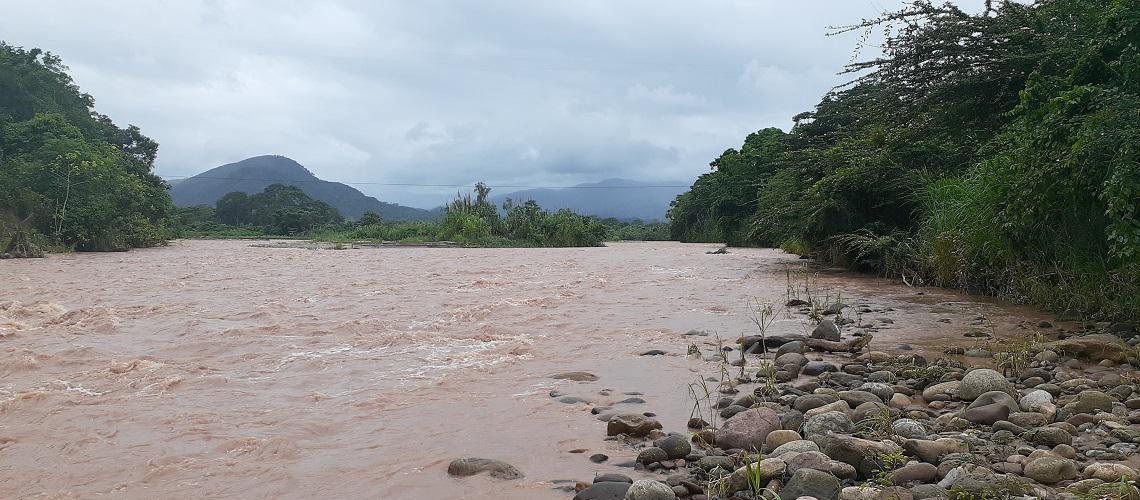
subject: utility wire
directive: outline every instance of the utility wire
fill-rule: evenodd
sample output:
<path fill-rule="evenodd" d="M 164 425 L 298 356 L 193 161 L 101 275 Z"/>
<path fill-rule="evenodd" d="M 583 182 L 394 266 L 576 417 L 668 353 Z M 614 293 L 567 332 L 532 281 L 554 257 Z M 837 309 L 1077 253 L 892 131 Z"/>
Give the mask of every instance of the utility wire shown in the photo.
<path fill-rule="evenodd" d="M 173 175 L 162 177 L 166 179 L 178 178 L 185 179 L 203 179 L 237 181 L 255 181 L 285 183 L 306 183 L 335 182 L 348 185 L 365 185 L 411 187 L 448 187 L 453 188 L 474 187 L 474 184 L 436 184 L 414 183 L 371 182 L 359 181 L 355 182 L 339 181 L 328 181 L 320 179 L 275 179 L 223 177 Z M 636 189 L 659 188 L 689 188 L 689 185 L 650 185 L 616 186 L 599 185 L 595 186 L 541 186 L 519 185 L 488 185 L 488 187 L 495 188 L 530 189 Z"/>

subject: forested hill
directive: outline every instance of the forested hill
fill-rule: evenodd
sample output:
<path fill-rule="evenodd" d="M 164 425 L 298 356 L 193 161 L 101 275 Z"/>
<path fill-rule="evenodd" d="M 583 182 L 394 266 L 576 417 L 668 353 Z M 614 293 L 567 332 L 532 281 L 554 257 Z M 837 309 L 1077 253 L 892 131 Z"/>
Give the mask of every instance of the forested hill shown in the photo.
<path fill-rule="evenodd" d="M 546 209 L 555 210 L 567 208 L 584 215 L 592 215 L 601 218 L 614 218 L 622 220 L 664 221 L 669 205 L 676 196 L 685 190 L 683 182 L 641 182 L 624 179 L 608 179 L 600 182 L 579 184 L 571 188 L 545 188 L 525 190 L 494 196 L 493 201 L 499 206 L 508 197 L 518 204 L 532 199 Z"/>
<path fill-rule="evenodd" d="M 1039 0 L 1030 4 L 995 1 L 987 12 L 970 15 L 952 6 L 920 1 L 905 10 L 841 30 L 858 34 L 887 32 L 883 57 L 849 65 L 854 82 L 826 95 L 814 110 L 797 115 L 790 133 L 770 128 L 748 136 L 740 149 L 729 149 L 676 202 L 670 213 L 673 236 L 686 241 L 722 241 L 744 245 L 772 245 L 919 283 L 954 286 L 1109 318 L 1140 318 L 1140 114 L 1140 3 L 1136 0 Z"/>
<path fill-rule="evenodd" d="M 23 49 L 0 42 L 0 253 L 10 256 L 37 256 L 46 248 L 73 248 L 81 250 L 116 250 L 160 244 L 174 235 L 166 220 L 173 207 L 164 182 L 152 172 L 159 145 L 134 126 L 119 128 L 110 118 L 95 111 L 93 97 L 80 91 L 59 57 L 39 49 Z"/>
<path fill-rule="evenodd" d="M 333 206 L 341 215 L 355 220 L 367 211 L 377 212 L 384 220 L 425 220 L 434 218 L 439 215 L 426 210 L 383 202 L 368 196 L 345 184 L 321 180 L 297 162 L 284 156 L 267 155 L 253 157 L 238 162 L 220 166 L 173 184 L 170 191 L 174 202 L 177 206 L 213 205 L 229 192 L 259 193 L 272 184 L 292 185 L 299 188 L 309 196 Z"/>

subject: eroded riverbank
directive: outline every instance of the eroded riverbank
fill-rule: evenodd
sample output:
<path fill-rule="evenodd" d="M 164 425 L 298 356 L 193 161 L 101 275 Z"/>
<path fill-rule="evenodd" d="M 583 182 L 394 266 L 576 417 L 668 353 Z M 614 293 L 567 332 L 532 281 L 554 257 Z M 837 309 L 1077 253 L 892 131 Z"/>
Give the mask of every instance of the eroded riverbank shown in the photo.
<path fill-rule="evenodd" d="M 746 307 L 750 299 L 783 304 L 788 283 L 784 270 L 801 262 L 773 250 L 741 249 L 722 256 L 705 254 L 716 246 L 667 243 L 617 243 L 603 249 L 471 249 L 393 248 L 338 251 L 255 247 L 240 241 L 177 241 L 169 247 L 118 254 L 76 254 L 1 263 L 0 353 L 0 496 L 242 497 L 567 498 L 555 480 L 588 480 L 598 473 L 631 471 L 612 464 L 636 457 L 636 450 L 604 439 L 605 424 L 589 414 L 591 404 L 603 405 L 641 393 L 635 411 L 651 411 L 678 432 L 693 408 L 684 385 L 706 375 L 708 362 L 686 356 L 689 330 L 716 332 L 727 340 L 754 333 Z M 936 289 L 918 290 L 875 278 L 821 272 L 815 286 L 841 294 L 845 302 L 888 311 L 890 321 L 876 324 L 874 349 L 889 351 L 908 343 L 918 352 L 941 352 L 948 345 L 975 346 L 964 334 L 983 329 L 1000 337 L 1021 335 L 1046 317 L 1030 310 Z M 516 464 L 527 477 L 506 483 L 482 477 L 451 479 L 445 473 L 448 461 L 463 456 L 488 456 Z M 550 374 L 585 370 L 600 377 L 592 383 L 552 379 Z M 783 316 L 773 331 L 803 333 L 802 320 Z M 565 404 L 547 395 L 553 389 L 589 402 Z M 586 458 L 596 452 L 612 457 L 597 465 Z M 639 356 L 652 348 L 667 351 L 663 356 Z"/>

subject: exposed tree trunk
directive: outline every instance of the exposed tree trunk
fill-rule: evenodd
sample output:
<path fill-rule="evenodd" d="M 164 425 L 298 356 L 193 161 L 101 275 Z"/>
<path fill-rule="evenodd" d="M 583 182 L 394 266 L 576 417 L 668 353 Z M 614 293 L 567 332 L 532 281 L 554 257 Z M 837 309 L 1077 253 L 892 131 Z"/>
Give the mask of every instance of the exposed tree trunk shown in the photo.
<path fill-rule="evenodd" d="M 854 353 L 859 351 L 868 346 L 873 339 L 873 335 L 868 334 L 854 339 L 839 342 L 820 339 L 808 339 L 804 340 L 805 344 L 811 349 L 820 351 L 831 352 L 839 352 Z"/>

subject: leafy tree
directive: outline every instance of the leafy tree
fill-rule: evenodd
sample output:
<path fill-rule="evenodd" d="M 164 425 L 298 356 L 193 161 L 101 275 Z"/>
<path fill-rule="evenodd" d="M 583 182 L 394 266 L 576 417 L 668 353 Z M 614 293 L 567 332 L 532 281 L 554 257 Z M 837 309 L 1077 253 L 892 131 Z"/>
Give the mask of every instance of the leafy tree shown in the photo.
<path fill-rule="evenodd" d="M 372 226 L 379 225 L 383 223 L 383 219 L 378 213 L 371 211 L 365 211 L 358 220 L 357 224 L 361 226 Z"/>
<path fill-rule="evenodd" d="M 900 11 L 835 30 L 839 33 L 884 30 L 883 56 L 851 63 L 845 70 L 856 77 L 848 84 L 827 94 L 813 110 L 798 115 L 789 134 L 761 131 L 748 137 L 740 150 L 728 150 L 670 208 L 672 236 L 687 241 L 723 241 L 735 244 L 781 245 L 841 263 L 921 282 L 958 286 L 1062 308 L 1077 308 L 1109 318 L 1140 315 L 1140 135 L 1136 112 L 1140 105 L 1140 4 L 1135 0 L 1038 0 L 1029 4 L 1006 1 L 987 2 L 986 11 L 972 16 L 952 4 L 921 0 Z"/>
<path fill-rule="evenodd" d="M 9 214 L 1 219 L 17 220 L 24 230 L 33 230 L 64 245 L 82 250 L 114 250 L 159 244 L 173 235 L 166 223 L 173 208 L 165 183 L 151 172 L 158 144 L 143 136 L 137 127 L 117 128 L 109 118 L 93 111 L 93 98 L 77 89 L 58 57 L 38 49 L 24 50 L 0 42 L 0 215 Z M 0 227 L 0 232 L 17 229 Z"/>
<path fill-rule="evenodd" d="M 343 222 L 343 218 L 336 209 L 322 201 L 311 198 L 298 187 L 279 184 L 271 184 L 262 192 L 251 195 L 241 192 L 229 192 L 216 203 L 215 212 L 218 221 L 224 224 L 235 226 L 249 225 L 259 227 L 272 234 L 289 235 L 308 233 L 321 226 Z"/>
<path fill-rule="evenodd" d="M 237 191 L 228 193 L 216 202 L 214 211 L 216 219 L 222 223 L 233 226 L 240 226 L 253 223 L 250 197 L 244 192 Z"/>

